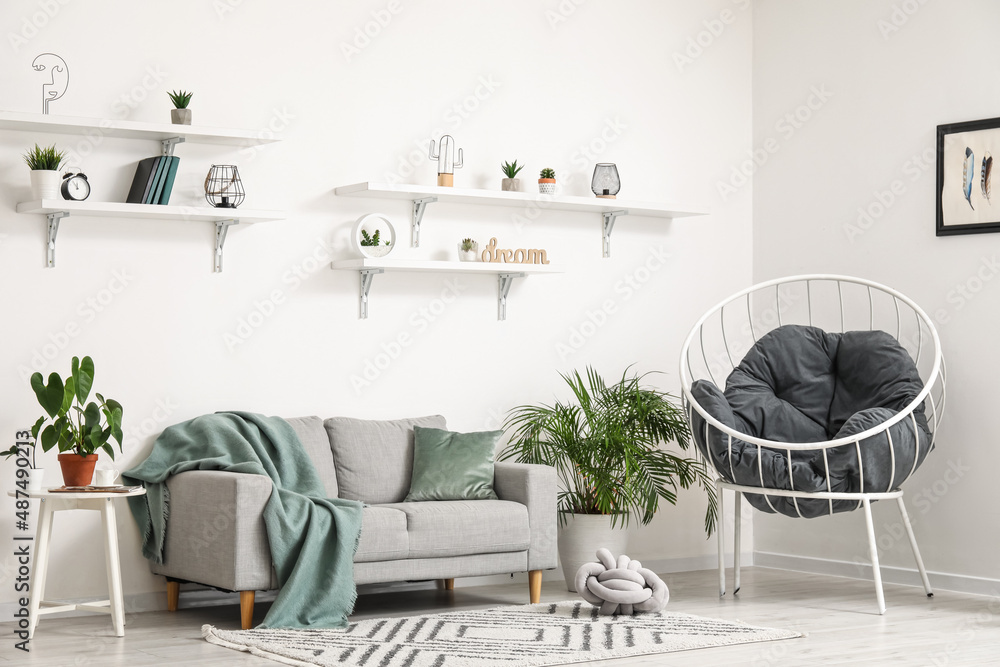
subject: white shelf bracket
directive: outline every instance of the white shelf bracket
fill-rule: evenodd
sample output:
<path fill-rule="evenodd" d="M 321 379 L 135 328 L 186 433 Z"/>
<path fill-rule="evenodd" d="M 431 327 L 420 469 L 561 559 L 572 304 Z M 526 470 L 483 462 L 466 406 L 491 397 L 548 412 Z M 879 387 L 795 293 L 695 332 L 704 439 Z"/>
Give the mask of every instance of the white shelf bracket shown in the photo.
<path fill-rule="evenodd" d="M 603 258 L 609 258 L 611 254 L 610 247 L 610 239 L 612 231 L 618 216 L 628 214 L 628 209 L 621 209 L 602 213 L 603 221 L 602 227 L 603 245 Z"/>
<path fill-rule="evenodd" d="M 368 315 L 369 295 L 374 275 L 383 273 L 385 269 L 377 268 L 375 269 L 363 269 L 359 271 L 361 280 L 360 293 L 360 308 L 359 319 L 367 319 Z"/>
<path fill-rule="evenodd" d="M 184 143 L 187 138 L 180 136 L 176 137 L 172 137 L 161 140 L 162 152 L 162 156 L 172 156 L 174 152 L 174 145 L 180 143 Z"/>
<path fill-rule="evenodd" d="M 507 297 L 511 286 L 515 278 L 522 278 L 527 275 L 521 271 L 517 273 L 502 273 L 498 274 L 498 321 L 506 321 L 506 315 Z"/>
<path fill-rule="evenodd" d="M 47 267 L 52 269 L 55 265 L 55 247 L 60 221 L 61 219 L 70 215 L 67 210 L 58 212 L 47 214 Z"/>
<path fill-rule="evenodd" d="M 412 219 L 411 247 L 419 247 L 419 240 L 421 223 L 427 204 L 439 201 L 437 197 L 426 197 L 413 200 Z"/>
<path fill-rule="evenodd" d="M 215 222 L 216 230 L 215 238 L 214 269 L 214 273 L 221 273 L 223 266 L 223 251 L 229 226 L 240 224 L 238 219 L 230 219 L 228 220 L 219 220 Z"/>

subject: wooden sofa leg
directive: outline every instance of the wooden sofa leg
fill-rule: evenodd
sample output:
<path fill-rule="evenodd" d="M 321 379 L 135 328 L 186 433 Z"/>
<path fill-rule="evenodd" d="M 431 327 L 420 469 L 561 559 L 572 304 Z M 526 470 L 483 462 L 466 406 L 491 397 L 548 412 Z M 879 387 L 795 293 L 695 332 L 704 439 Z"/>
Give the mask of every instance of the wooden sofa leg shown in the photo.
<path fill-rule="evenodd" d="M 542 577 L 542 570 L 533 570 L 528 572 L 529 580 L 529 596 L 531 604 L 537 604 L 540 600 Z"/>
<path fill-rule="evenodd" d="M 454 577 L 449 579 L 442 579 L 438 580 L 438 588 L 442 590 L 450 591 L 454 590 Z"/>
<path fill-rule="evenodd" d="M 167 581 L 167 610 L 171 612 L 176 612 L 178 608 L 179 596 L 179 589 L 180 583 L 173 581 Z"/>
<path fill-rule="evenodd" d="M 241 629 L 246 630 L 252 629 L 253 615 L 255 591 L 240 591 L 241 628 Z"/>

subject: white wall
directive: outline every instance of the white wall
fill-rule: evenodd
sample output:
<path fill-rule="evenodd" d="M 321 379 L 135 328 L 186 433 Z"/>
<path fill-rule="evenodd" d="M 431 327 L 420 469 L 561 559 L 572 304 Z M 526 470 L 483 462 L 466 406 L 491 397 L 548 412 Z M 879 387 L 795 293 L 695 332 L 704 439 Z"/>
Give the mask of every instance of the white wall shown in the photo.
<path fill-rule="evenodd" d="M 66 3 L 49 19 L 36 0 L 9 0 L 0 10 L 2 32 L 28 35 L 26 45 L 4 38 L 3 108 L 36 112 L 41 82 L 29 66 L 35 55 L 49 50 L 64 56 L 71 69 L 71 89 L 51 106 L 54 114 L 165 122 L 170 106 L 164 90 L 190 88 L 195 124 L 260 129 L 284 126 L 285 142 L 259 148 L 179 145 L 180 171 L 171 204 L 198 204 L 203 176 L 211 163 L 238 163 L 248 192 L 246 207 L 285 208 L 288 220 L 230 230 L 223 274 L 211 273 L 211 224 L 70 218 L 61 224 L 55 269 L 44 269 L 44 219 L 13 213 L 16 202 L 28 199 L 28 174 L 18 155 L 36 141 L 88 152 L 80 163 L 94 184 L 93 200 L 124 201 L 137 159 L 156 154 L 157 143 L 103 138 L 95 148 L 79 137 L 0 131 L 0 307 L 3 313 L 0 436 L 7 442 L 39 413 L 25 375 L 31 370 L 67 372 L 72 355 L 93 355 L 97 365 L 96 387 L 125 405 L 126 467 L 144 459 L 162 427 L 202 414 L 231 408 L 288 416 L 308 414 L 388 418 L 441 412 L 457 430 L 493 428 L 511 406 L 564 395 L 557 372 L 593 364 L 610 377 L 634 362 L 638 370 L 664 370 L 656 383 L 673 391 L 679 346 L 691 322 L 712 302 L 751 280 L 751 198 L 749 189 L 713 206 L 710 217 L 678 221 L 621 218 L 614 233 L 612 259 L 601 259 L 598 216 L 546 211 L 523 229 L 511 222 L 515 210 L 437 205 L 428 209 L 420 250 L 407 249 L 408 204 L 337 197 L 334 186 L 398 175 L 403 182 L 434 183 L 435 167 L 424 157 L 426 140 L 447 130 L 465 150 L 466 167 L 456 173 L 456 186 L 499 189 L 501 160 L 519 159 L 529 189 L 540 167 L 553 166 L 568 194 L 585 194 L 596 159 L 619 163 L 624 199 L 685 202 L 713 202 L 717 166 L 739 160 L 751 146 L 751 14 L 729 1 L 699 2 L 449 2 L 280 3 L 219 1 Z M 494 280 L 462 276 L 460 297 L 431 322 L 420 313 L 437 309 L 447 276 L 426 274 L 377 276 L 369 320 L 357 320 L 357 275 L 327 270 L 324 258 L 350 256 L 346 236 L 358 215 L 377 210 L 392 216 L 405 241 L 394 256 L 447 257 L 463 236 L 546 249 L 566 274 L 528 278 L 511 290 L 508 321 L 497 323 Z M 97 596 L 105 589 L 97 516 L 58 516 L 47 594 L 57 599 Z M 656 560 L 708 558 L 715 546 L 702 535 L 703 495 L 691 492 L 633 537 L 632 556 Z M 132 519 L 123 511 L 119 519 L 126 591 L 134 596 L 161 590 L 163 581 L 149 575 Z M 356 392 L 351 381 L 402 333 L 413 340 L 369 385 Z M 373 13 L 392 19 L 349 60 L 341 48 L 372 20 Z M 609 301 L 616 311 L 576 350 L 572 336 Z M 226 341 L 258 307 L 272 313 L 235 346 Z M 0 602 L 12 601 L 12 559 L 0 560 Z M 699 35 L 704 47 L 680 67 L 675 60 Z M 0 463 L 0 492 L 12 488 L 14 465 Z M 650 272 L 643 268 L 662 247 L 670 261 Z M 0 543 L 11 544 L 12 519 L 1 520 Z M 42 460 L 54 481 L 58 474 L 54 451 Z M 646 280 L 637 291 L 626 286 L 631 279 Z M 276 291 L 280 304 L 263 304 Z M 729 25 L 716 20 L 728 8 Z"/>
<path fill-rule="evenodd" d="M 807 272 L 847 273 L 890 284 L 914 299 L 937 320 L 948 364 L 948 407 L 936 450 L 904 488 L 926 566 L 949 577 L 936 577 L 939 585 L 988 592 L 1000 576 L 1000 564 L 993 556 L 1000 547 L 996 526 L 1000 513 L 992 494 L 1000 457 L 994 441 L 1000 422 L 996 406 L 998 295 L 995 234 L 935 238 L 935 125 L 994 117 L 1000 107 L 1000 92 L 995 85 L 995 44 L 1000 6 L 989 0 L 945 2 L 883 0 L 838 2 L 761 0 L 754 7 L 754 145 L 759 148 L 771 136 L 780 146 L 759 169 L 754 182 L 754 280 Z M 755 551 L 795 556 L 766 562 L 837 570 L 835 564 L 801 561 L 805 557 L 850 562 L 867 561 L 863 516 L 860 512 L 807 521 L 757 515 Z M 893 567 L 915 567 L 894 506 L 881 502 L 874 507 L 883 563 Z M 814 89 L 824 91 L 825 103 L 814 98 L 814 110 L 800 110 Z M 800 109 L 796 128 L 782 119 Z M 865 570 L 851 566 L 838 570 L 856 576 Z M 917 584 L 916 577 L 894 572 L 894 577 Z M 859 209 L 869 210 L 872 218 L 860 220 Z"/>

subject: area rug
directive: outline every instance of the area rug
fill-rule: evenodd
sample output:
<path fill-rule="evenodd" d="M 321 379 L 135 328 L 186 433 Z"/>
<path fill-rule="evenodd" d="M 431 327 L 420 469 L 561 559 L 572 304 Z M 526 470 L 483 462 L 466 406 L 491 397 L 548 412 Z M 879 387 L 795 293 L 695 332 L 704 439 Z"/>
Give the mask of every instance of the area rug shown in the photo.
<path fill-rule="evenodd" d="M 596 608 L 585 602 L 571 601 L 394 618 L 370 619 L 351 624 L 347 630 L 262 630 L 226 631 L 204 624 L 202 631 L 206 641 L 291 665 L 307 666 L 422 667 L 512 667 L 552 665 L 793 638 L 802 636 L 795 632 L 671 612 L 606 617 L 598 615 Z"/>

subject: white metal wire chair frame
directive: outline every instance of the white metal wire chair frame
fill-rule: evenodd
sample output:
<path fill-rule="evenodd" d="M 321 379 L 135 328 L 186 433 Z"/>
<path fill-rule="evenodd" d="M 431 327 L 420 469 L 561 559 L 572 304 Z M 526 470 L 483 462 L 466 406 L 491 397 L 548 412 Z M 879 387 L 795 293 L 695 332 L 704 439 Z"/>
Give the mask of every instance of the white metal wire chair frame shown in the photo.
<path fill-rule="evenodd" d="M 903 500 L 903 491 L 895 485 L 895 450 L 890 432 L 891 426 L 909 418 L 918 432 L 914 410 L 926 402 L 925 410 L 933 444 L 945 405 L 946 372 L 938 335 L 932 321 L 920 307 L 906 296 L 884 285 L 855 277 L 826 274 L 812 274 L 781 278 L 754 285 L 724 300 L 705 313 L 694 325 L 682 348 L 680 366 L 683 405 L 691 427 L 695 411 L 705 420 L 705 442 L 709 441 L 710 427 L 726 435 L 729 452 L 730 477 L 735 478 L 732 467 L 733 438 L 757 447 L 760 486 L 745 486 L 726 482 L 710 457 L 701 457 L 715 474 L 719 498 L 718 551 L 720 597 L 725 595 L 724 520 L 723 489 L 735 491 L 734 540 L 734 595 L 740 591 L 741 494 L 762 495 L 773 511 L 770 497 L 790 497 L 799 516 L 798 499 L 827 500 L 832 515 L 834 500 L 856 500 L 859 508 L 864 509 L 879 614 L 885 613 L 885 607 L 871 507 L 871 501 L 895 499 L 926 594 L 933 595 Z M 725 379 L 738 362 L 733 356 L 727 331 L 726 307 L 742 302 L 739 316 L 745 316 L 751 338 L 755 343 L 766 331 L 755 329 L 752 302 L 756 295 L 768 295 L 773 289 L 774 316 L 778 326 L 793 322 L 783 321 L 780 290 L 782 286 L 805 283 L 807 321 L 794 323 L 814 325 L 813 283 L 836 283 L 840 315 L 840 331 L 845 332 L 844 284 L 863 286 L 868 294 L 868 330 L 885 329 L 875 326 L 875 301 L 872 290 L 891 297 L 895 312 L 896 329 L 894 338 L 901 343 L 902 317 L 899 304 L 909 308 L 915 318 L 916 330 L 915 352 L 907 349 L 918 368 L 925 345 L 930 346 L 933 356 L 927 376 L 921 375 L 925 387 L 905 408 L 892 418 L 868 430 L 851 436 L 823 442 L 794 443 L 773 441 L 745 434 L 723 424 L 706 411 L 693 397 L 690 386 L 697 379 L 709 379 L 722 389 Z M 832 492 L 826 456 L 830 448 L 853 444 L 857 447 L 859 468 L 862 466 L 861 441 L 881 434 L 886 438 L 893 466 L 888 491 L 865 492 L 863 467 L 860 471 L 861 489 L 857 493 Z M 764 487 L 760 453 L 762 448 L 782 451 L 788 458 L 790 470 L 793 450 L 823 450 L 827 492 L 810 492 Z M 718 382 L 705 348 L 705 326 L 716 323 L 725 352 L 717 356 L 728 369 Z M 695 378 L 691 356 L 698 351 L 708 375 Z M 915 455 L 911 475 L 918 461 Z M 929 340 L 924 340 L 925 329 Z"/>

